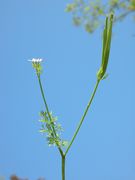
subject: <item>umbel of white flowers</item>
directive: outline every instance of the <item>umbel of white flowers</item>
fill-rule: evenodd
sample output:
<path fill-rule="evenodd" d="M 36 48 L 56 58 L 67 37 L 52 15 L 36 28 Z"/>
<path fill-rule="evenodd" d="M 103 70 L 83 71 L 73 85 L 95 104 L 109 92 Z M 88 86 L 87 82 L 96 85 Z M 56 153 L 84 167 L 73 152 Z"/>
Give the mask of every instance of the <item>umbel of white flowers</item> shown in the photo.
<path fill-rule="evenodd" d="M 41 62 L 44 60 L 40 58 L 34 58 L 30 60 L 27 60 L 33 63 L 32 64 L 32 65 L 35 70 L 36 70 L 37 75 L 38 77 L 41 73 L 42 71 Z"/>
<path fill-rule="evenodd" d="M 33 63 L 40 63 L 44 60 L 40 58 L 34 58 L 27 61 L 31 61 Z"/>

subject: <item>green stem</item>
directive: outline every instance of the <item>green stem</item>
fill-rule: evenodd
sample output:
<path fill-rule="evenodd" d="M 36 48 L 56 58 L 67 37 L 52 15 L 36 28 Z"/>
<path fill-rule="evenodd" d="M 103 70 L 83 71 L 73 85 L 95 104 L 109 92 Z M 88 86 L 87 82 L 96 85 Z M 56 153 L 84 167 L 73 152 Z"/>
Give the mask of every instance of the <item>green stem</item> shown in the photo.
<path fill-rule="evenodd" d="M 45 97 L 42 85 L 40 77 L 40 75 L 37 75 L 39 83 L 42 96 L 45 106 L 46 110 L 47 110 L 47 114 L 48 114 L 50 120 L 51 120 L 51 116 L 50 115 L 49 110 Z"/>
<path fill-rule="evenodd" d="M 51 126 L 53 131 L 54 137 L 56 137 L 56 133 L 53 122 L 52 121 L 51 114 L 50 116 L 49 110 L 46 99 L 45 98 L 45 97 L 42 85 L 41 81 L 40 76 L 41 75 L 37 74 L 38 79 L 41 92 L 42 96 L 45 106 L 45 107 L 47 111 L 48 116 L 52 125 L 53 126 Z M 57 145 L 58 149 L 61 155 L 62 156 L 63 156 L 63 152 L 61 148 L 60 148 L 58 144 Z"/>
<path fill-rule="evenodd" d="M 65 180 L 65 155 L 61 156 L 62 158 L 62 180 Z"/>
<path fill-rule="evenodd" d="M 82 124 L 89 109 L 94 97 L 98 87 L 100 80 L 97 80 L 94 90 L 90 99 L 87 106 L 81 119 L 79 123 L 73 136 L 72 139 L 65 152 L 65 157 L 66 155 L 67 154 L 75 139 L 79 131 Z"/>

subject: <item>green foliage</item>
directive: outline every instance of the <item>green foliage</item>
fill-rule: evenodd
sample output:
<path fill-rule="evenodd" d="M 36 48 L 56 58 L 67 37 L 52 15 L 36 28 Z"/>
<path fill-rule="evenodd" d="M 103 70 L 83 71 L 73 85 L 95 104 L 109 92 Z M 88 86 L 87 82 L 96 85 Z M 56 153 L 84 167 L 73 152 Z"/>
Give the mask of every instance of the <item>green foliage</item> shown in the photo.
<path fill-rule="evenodd" d="M 72 13 L 73 17 L 73 24 L 77 26 L 82 25 L 84 26 L 86 31 L 90 33 L 94 32 L 95 30 L 103 24 L 103 20 L 106 15 L 113 11 L 114 13 L 115 11 L 115 22 L 123 20 L 125 17 L 131 13 L 132 13 L 134 18 L 135 11 L 135 0 L 110 0 L 105 3 L 102 2 L 104 1 L 98 0 L 72 0 L 73 2 L 67 5 L 66 8 L 66 12 L 68 12 Z"/>
<path fill-rule="evenodd" d="M 46 133 L 46 135 L 47 141 L 49 146 L 53 145 L 55 146 L 62 147 L 67 145 L 67 141 L 62 140 L 60 137 L 61 133 L 63 130 L 62 125 L 57 122 L 57 118 L 52 115 L 52 112 L 48 114 L 47 112 L 41 111 L 40 114 L 41 118 L 40 122 L 42 123 L 40 131 L 42 133 Z M 50 119 L 51 116 L 51 121 Z"/>
<path fill-rule="evenodd" d="M 68 4 L 66 8 L 67 13 L 68 12 L 70 12 L 74 11 L 75 7 L 76 9 L 76 4 L 74 3 L 70 4 Z"/>

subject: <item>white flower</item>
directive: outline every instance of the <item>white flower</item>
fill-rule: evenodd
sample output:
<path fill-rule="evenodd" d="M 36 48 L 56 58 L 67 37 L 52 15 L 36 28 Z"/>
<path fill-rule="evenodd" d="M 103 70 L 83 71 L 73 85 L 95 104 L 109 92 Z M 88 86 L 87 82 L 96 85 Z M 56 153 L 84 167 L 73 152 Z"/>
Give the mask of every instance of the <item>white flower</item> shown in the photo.
<path fill-rule="evenodd" d="M 27 61 L 31 61 L 33 63 L 41 63 L 43 60 L 44 59 L 38 58 L 37 59 L 35 58 L 32 59 Z"/>

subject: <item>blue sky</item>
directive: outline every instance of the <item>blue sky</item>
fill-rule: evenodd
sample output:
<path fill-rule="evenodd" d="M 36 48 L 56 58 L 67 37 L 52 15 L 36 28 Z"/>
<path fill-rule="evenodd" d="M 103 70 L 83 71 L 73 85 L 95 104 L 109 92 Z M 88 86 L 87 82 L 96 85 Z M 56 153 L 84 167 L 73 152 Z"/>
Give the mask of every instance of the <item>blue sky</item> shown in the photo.
<path fill-rule="evenodd" d="M 39 177 L 44 177 L 48 180 L 60 180 L 61 176 L 60 157 L 56 148 L 52 148 L 48 147 L 45 138 L 38 132 L 40 128 L 39 117 L 39 113 L 44 107 L 35 73 L 30 64 L 27 60 L 35 57 L 44 58 L 42 79 L 46 94 L 49 107 L 58 118 L 64 129 L 63 138 L 70 140 L 86 105 L 96 80 L 96 73 L 100 65 L 101 55 L 101 30 L 98 30 L 92 35 L 87 34 L 82 28 L 77 28 L 72 25 L 72 16 L 64 12 L 65 7 L 68 1 L 31 0 L 25 0 L 21 1 L 15 0 L 5 0 L 0 2 L 0 20 L 1 24 L 0 33 L 0 48 L 1 66 L 0 75 L 1 79 L 0 98 L 0 167 L 0 175 L 9 179 L 10 174 L 15 174 L 21 177 L 27 177 L 31 180 L 35 180 Z M 135 49 L 135 25 L 130 15 L 124 22 L 116 24 L 113 30 L 113 35 L 112 46 L 108 70 L 109 77 L 101 83 L 91 108 L 75 141 L 67 156 L 66 173 L 67 180 L 80 180 L 84 179 L 101 180 L 135 180 L 135 113 L 134 109 L 135 105 L 135 73 L 134 69 L 135 65 L 135 57 L 134 53 Z"/>

